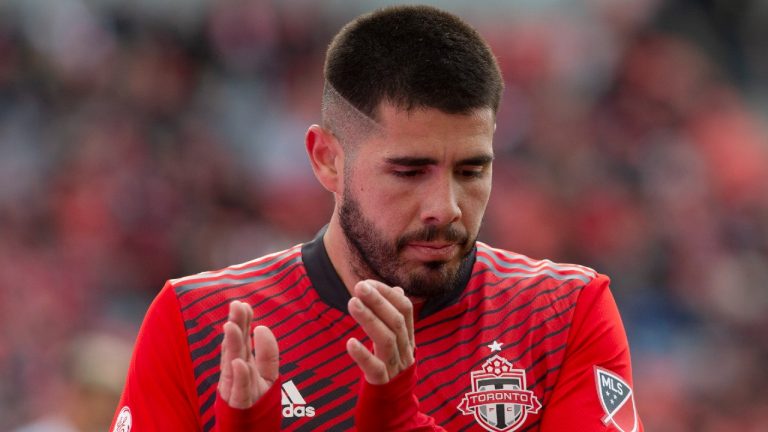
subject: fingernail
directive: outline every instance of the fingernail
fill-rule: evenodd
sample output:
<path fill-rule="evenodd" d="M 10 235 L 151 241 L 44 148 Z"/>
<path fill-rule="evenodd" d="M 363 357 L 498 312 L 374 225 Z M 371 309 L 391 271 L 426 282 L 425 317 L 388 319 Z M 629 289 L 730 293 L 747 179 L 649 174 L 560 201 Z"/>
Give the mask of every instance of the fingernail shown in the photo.
<path fill-rule="evenodd" d="M 363 310 L 362 306 L 362 302 L 357 298 L 352 298 L 350 301 L 350 307 L 356 310 L 361 311 Z"/>
<path fill-rule="evenodd" d="M 367 282 L 364 282 L 360 284 L 360 286 L 359 290 L 361 294 L 366 295 L 370 293 L 372 288 L 371 287 Z"/>

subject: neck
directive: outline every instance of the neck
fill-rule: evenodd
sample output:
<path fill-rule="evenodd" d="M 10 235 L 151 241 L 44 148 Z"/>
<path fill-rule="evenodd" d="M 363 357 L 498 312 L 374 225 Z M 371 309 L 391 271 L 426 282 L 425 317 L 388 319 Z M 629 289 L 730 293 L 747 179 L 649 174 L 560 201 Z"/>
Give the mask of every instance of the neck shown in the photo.
<path fill-rule="evenodd" d="M 348 243 L 342 230 L 336 212 L 334 212 L 327 229 L 323 237 L 323 242 L 332 265 L 350 294 L 352 294 L 354 286 L 361 280 L 354 270 L 352 264 L 353 257 Z"/>

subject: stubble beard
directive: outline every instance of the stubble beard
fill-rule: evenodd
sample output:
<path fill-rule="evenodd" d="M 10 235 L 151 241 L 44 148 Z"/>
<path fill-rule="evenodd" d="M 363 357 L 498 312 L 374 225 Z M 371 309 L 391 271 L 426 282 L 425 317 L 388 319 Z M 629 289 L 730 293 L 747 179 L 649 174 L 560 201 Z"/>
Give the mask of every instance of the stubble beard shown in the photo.
<path fill-rule="evenodd" d="M 476 239 L 470 240 L 466 232 L 450 225 L 445 227 L 425 226 L 416 232 L 406 233 L 394 242 L 389 241 L 376 228 L 372 221 L 364 216 L 358 202 L 349 194 L 350 188 L 346 188 L 339 211 L 339 221 L 352 257 L 351 265 L 357 277 L 361 279 L 373 278 L 389 285 L 402 287 L 407 296 L 425 299 L 439 297 L 448 292 L 453 292 L 461 282 L 459 274 L 468 259 Z M 421 263 L 417 269 L 411 271 L 405 270 L 406 262 L 401 258 L 400 254 L 407 244 L 414 241 L 432 241 L 437 239 L 457 243 L 460 248 L 460 259 L 453 261 L 433 261 Z"/>

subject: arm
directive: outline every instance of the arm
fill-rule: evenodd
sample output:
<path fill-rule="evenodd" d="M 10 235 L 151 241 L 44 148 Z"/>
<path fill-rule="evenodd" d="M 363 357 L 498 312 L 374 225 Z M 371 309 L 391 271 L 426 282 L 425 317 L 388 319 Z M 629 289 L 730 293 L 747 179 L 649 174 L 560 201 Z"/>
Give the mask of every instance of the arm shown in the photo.
<path fill-rule="evenodd" d="M 137 338 L 124 390 L 110 430 L 115 431 L 129 430 L 156 431 L 184 430 L 189 431 L 200 430 L 197 394 L 195 388 L 189 351 L 182 318 L 176 297 L 170 284 L 166 284 L 149 308 Z"/>
<path fill-rule="evenodd" d="M 177 299 L 170 284 L 166 284 L 149 309 L 138 335 L 125 387 L 110 430 L 117 432 L 129 429 L 147 431 L 201 431 L 197 397 L 187 339 Z M 270 331 L 263 327 L 254 328 L 254 341 L 261 349 L 254 354 L 250 349 L 252 340 L 243 336 L 251 326 L 252 310 L 243 303 L 235 302 L 230 306 L 230 317 L 224 328 L 225 337 L 222 343 L 222 373 L 214 409 L 217 417 L 216 430 L 221 431 L 255 430 L 256 426 L 265 431 L 279 430 L 280 418 L 280 396 L 279 385 L 270 385 L 277 380 L 277 345 Z"/>
<path fill-rule="evenodd" d="M 419 411 L 419 402 L 414 392 L 417 381 L 416 366 L 414 355 L 415 345 L 412 304 L 400 288 L 392 288 L 375 281 L 362 281 L 355 286 L 354 296 L 349 303 L 350 313 L 374 343 L 373 353 L 352 337 L 347 344 L 347 351 L 360 368 L 364 375 L 356 408 L 355 419 L 357 430 L 365 432 L 372 431 L 403 431 L 414 432 L 443 431 L 432 418 Z"/>
<path fill-rule="evenodd" d="M 568 346 L 556 385 L 543 413 L 540 432 L 567 431 L 619 431 L 618 424 L 624 432 L 642 432 L 643 428 L 635 409 L 634 396 L 631 391 L 632 381 L 630 355 L 627 339 L 615 302 L 609 290 L 609 279 L 602 275 L 588 284 L 579 295 L 568 340 Z M 599 390 L 607 398 L 617 395 L 619 403 L 627 395 L 623 404 L 618 408 L 609 401 L 606 408 L 598 395 Z M 609 371 L 609 376 L 598 375 L 598 370 Z"/>
<path fill-rule="evenodd" d="M 363 379 L 356 409 L 356 424 L 359 431 L 400 431 L 417 432 L 444 431 L 444 429 L 437 425 L 432 417 L 420 412 L 419 403 L 414 391 L 417 382 L 416 365 L 414 364 L 383 385 L 374 385 Z"/>

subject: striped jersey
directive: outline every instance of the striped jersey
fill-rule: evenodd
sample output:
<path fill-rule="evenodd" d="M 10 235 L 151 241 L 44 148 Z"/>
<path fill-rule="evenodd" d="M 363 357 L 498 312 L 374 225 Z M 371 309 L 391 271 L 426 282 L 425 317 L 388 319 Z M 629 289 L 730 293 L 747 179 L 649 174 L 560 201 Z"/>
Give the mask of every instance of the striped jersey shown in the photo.
<path fill-rule="evenodd" d="M 454 291 L 424 304 L 415 318 L 417 377 L 415 392 L 422 413 L 434 418 L 435 423 L 449 431 L 642 431 L 632 396 L 630 359 L 626 336 L 610 291 L 608 278 L 586 267 L 534 260 L 478 242 L 461 273 L 464 282 Z M 280 353 L 281 412 L 283 430 L 354 430 L 354 411 L 363 374 L 346 352 L 346 341 L 352 336 L 365 343 L 369 339 L 346 310 L 350 295 L 333 268 L 320 234 L 313 241 L 239 265 L 169 281 L 151 305 L 140 330 L 122 399 L 113 422 L 113 430 L 157 431 L 164 430 L 218 430 L 213 406 L 216 399 L 223 325 L 227 321 L 229 303 L 236 299 L 252 305 L 255 325 L 267 325 L 277 337 Z"/>

